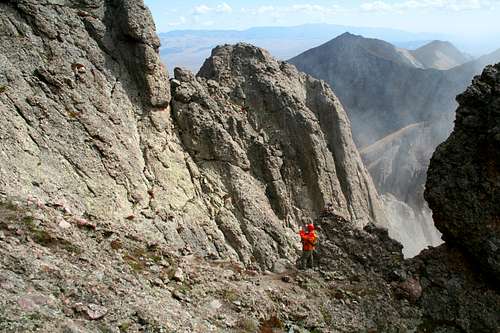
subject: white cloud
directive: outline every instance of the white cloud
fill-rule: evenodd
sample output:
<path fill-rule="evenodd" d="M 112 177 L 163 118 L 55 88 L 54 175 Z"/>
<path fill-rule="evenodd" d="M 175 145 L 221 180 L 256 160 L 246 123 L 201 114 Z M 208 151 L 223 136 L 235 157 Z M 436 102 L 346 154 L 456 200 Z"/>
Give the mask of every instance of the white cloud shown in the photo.
<path fill-rule="evenodd" d="M 204 4 L 199 5 L 194 7 L 193 12 L 194 14 L 198 15 L 202 15 L 212 13 L 230 13 L 233 11 L 232 7 L 228 4 L 224 2 L 212 7 L 208 6 Z"/>
<path fill-rule="evenodd" d="M 330 9 L 325 7 L 324 6 L 312 4 L 297 4 L 290 7 L 291 11 L 298 11 L 317 12 L 322 12 L 327 11 Z"/>
<path fill-rule="evenodd" d="M 208 13 L 213 9 L 203 4 L 195 7 L 193 11 L 194 11 L 195 14 L 204 14 Z"/>
<path fill-rule="evenodd" d="M 360 7 L 361 11 L 376 12 L 399 12 L 411 10 L 428 9 L 439 9 L 457 11 L 481 9 L 487 9 L 491 8 L 494 2 L 498 2 L 498 0 L 489 1 L 491 0 L 408 0 L 394 3 L 390 3 L 383 1 L 372 1 L 363 3 Z"/>
<path fill-rule="evenodd" d="M 226 3 L 225 2 L 216 6 L 215 11 L 215 12 L 226 13 L 231 13 L 232 11 L 232 7 Z"/>
<path fill-rule="evenodd" d="M 305 13 L 313 14 L 330 15 L 335 14 L 342 10 L 339 6 L 334 5 L 328 6 L 327 6 L 308 3 L 304 4 L 295 4 L 287 6 L 282 6 L 264 5 L 254 8 L 242 8 L 241 12 L 256 15 L 272 13 L 273 16 L 283 16 L 289 14 L 302 12 Z"/>

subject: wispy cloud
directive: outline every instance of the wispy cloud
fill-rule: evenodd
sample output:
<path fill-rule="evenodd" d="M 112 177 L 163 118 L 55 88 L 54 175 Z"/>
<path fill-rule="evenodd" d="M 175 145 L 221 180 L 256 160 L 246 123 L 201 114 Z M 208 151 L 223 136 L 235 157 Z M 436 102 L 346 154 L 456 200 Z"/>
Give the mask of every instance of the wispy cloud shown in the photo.
<path fill-rule="evenodd" d="M 224 2 L 212 7 L 204 4 L 202 4 L 194 7 L 193 12 L 193 14 L 202 15 L 212 13 L 230 13 L 233 11 L 232 7 L 228 4 Z"/>
<path fill-rule="evenodd" d="M 360 8 L 362 11 L 373 12 L 402 12 L 410 10 L 429 9 L 436 9 L 456 11 L 474 10 L 491 8 L 495 2 L 498 3 L 498 0 L 409 0 L 391 3 L 384 1 L 372 1 L 361 4 Z"/>
<path fill-rule="evenodd" d="M 294 4 L 286 6 L 264 5 L 252 8 L 242 8 L 241 12 L 255 15 L 266 14 L 271 13 L 276 16 L 291 14 L 301 12 L 311 14 L 323 14 L 321 15 L 335 14 L 344 9 L 337 5 L 326 6 L 310 3 L 306 3 L 304 4 Z"/>

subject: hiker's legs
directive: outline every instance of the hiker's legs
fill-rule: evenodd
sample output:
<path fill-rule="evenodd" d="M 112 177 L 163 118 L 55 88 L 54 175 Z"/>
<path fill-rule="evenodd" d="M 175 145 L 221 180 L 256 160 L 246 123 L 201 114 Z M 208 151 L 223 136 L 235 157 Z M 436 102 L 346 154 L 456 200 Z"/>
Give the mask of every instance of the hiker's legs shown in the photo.
<path fill-rule="evenodd" d="M 309 252 L 308 258 L 307 262 L 308 261 L 309 268 L 314 268 L 313 261 L 313 252 L 315 251 L 306 251 Z"/>
<path fill-rule="evenodd" d="M 314 251 L 303 251 L 301 259 L 301 263 L 300 268 L 303 269 L 312 268 L 312 252 Z"/>
<path fill-rule="evenodd" d="M 307 260 L 307 251 L 302 251 L 302 254 L 299 261 L 299 269 L 304 269 L 306 268 Z"/>

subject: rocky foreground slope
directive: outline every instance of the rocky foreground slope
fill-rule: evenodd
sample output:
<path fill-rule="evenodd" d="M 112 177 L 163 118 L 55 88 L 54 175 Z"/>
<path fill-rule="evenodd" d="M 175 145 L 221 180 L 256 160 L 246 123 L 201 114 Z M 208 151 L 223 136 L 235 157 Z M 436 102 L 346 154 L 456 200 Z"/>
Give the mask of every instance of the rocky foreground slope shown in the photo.
<path fill-rule="evenodd" d="M 31 0 L 0 2 L 0 60 L 0 138 L 0 332 L 336 332 L 494 332 L 499 326 L 500 296 L 455 244 L 464 236 L 447 236 L 456 242 L 429 251 L 411 261 L 403 261 L 400 244 L 390 239 L 386 230 L 375 227 L 371 222 L 385 223 L 379 200 L 351 139 L 348 119 L 330 89 L 323 83 L 298 72 L 294 67 L 274 60 L 263 50 L 244 44 L 216 48 L 197 77 L 179 69 L 170 84 L 158 57 L 158 43 L 150 16 L 142 1 L 84 1 L 39 3 Z M 299 245 L 295 232 L 300 222 L 317 217 L 321 227 L 320 268 L 299 272 L 293 267 Z M 496 95 L 500 78 L 486 75 L 477 86 L 488 85 Z M 334 211 L 320 211 L 325 203 L 334 203 Z M 443 220 L 443 233 L 447 234 L 448 221 Z"/>

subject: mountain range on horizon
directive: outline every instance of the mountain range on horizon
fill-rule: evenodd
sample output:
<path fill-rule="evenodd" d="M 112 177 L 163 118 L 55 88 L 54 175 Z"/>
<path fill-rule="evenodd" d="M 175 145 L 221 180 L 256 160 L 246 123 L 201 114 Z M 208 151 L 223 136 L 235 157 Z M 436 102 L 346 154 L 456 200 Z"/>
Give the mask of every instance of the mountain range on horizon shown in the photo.
<path fill-rule="evenodd" d="M 500 37 L 468 40 L 461 36 L 455 36 L 438 33 L 417 33 L 388 28 L 362 27 L 327 24 L 305 24 L 305 25 L 286 27 L 256 27 L 243 30 L 175 30 L 159 33 L 161 41 L 160 54 L 164 62 L 168 63 L 170 71 L 175 67 L 182 67 L 197 72 L 204 60 L 210 56 L 211 49 L 218 45 L 246 42 L 269 50 L 274 57 L 284 60 L 291 58 L 309 49 L 322 44 L 346 32 L 387 41 L 401 48 L 413 50 L 435 40 L 442 40 L 449 41 L 465 52 L 477 56 L 488 53 L 500 46 Z"/>
<path fill-rule="evenodd" d="M 449 42 L 433 41 L 415 50 L 403 49 L 383 40 L 345 33 L 315 48 L 310 49 L 288 60 L 300 70 L 325 81 L 332 87 L 349 113 L 353 128 L 354 137 L 360 149 L 408 125 L 424 121 L 443 120 L 448 126 L 447 133 L 451 130 L 453 111 L 456 107 L 455 96 L 467 86 L 472 78 L 485 66 L 500 60 L 500 49 L 487 55 L 468 61 L 470 57 L 461 52 Z"/>

